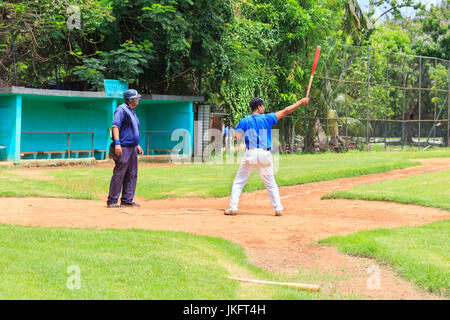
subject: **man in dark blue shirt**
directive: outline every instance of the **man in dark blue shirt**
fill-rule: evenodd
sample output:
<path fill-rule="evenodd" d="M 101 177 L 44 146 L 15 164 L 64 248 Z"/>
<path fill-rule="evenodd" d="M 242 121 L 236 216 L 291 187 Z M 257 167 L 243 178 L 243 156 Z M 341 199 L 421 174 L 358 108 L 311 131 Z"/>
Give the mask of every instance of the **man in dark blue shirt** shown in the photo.
<path fill-rule="evenodd" d="M 309 102 L 309 98 L 303 98 L 292 105 L 275 113 L 264 114 L 265 102 L 260 98 L 253 98 L 250 102 L 250 106 L 252 113 L 250 116 L 246 116 L 241 120 L 236 128 L 236 138 L 245 135 L 246 150 L 239 168 L 233 183 L 230 202 L 229 209 L 225 210 L 225 215 L 235 215 L 238 209 L 238 203 L 242 190 L 251 174 L 254 169 L 257 169 L 258 173 L 263 181 L 265 186 L 268 191 L 275 215 L 281 216 L 283 208 L 281 204 L 278 187 L 274 178 L 272 157 L 271 154 L 272 145 L 271 134 L 271 128 L 282 118 L 293 112 L 302 105 L 307 105 Z"/>
<path fill-rule="evenodd" d="M 121 206 L 132 206 L 137 207 L 141 206 L 133 201 L 137 183 L 138 163 L 138 154 L 143 154 L 143 150 L 139 145 L 139 120 L 134 109 L 139 103 L 140 96 L 135 89 L 131 89 L 124 92 L 124 103 L 116 108 L 114 115 L 112 127 L 112 137 L 114 141 L 114 156 L 115 166 L 111 180 L 109 194 L 107 201 L 107 207 L 112 208 L 119 207 L 118 200 L 122 190 Z"/>

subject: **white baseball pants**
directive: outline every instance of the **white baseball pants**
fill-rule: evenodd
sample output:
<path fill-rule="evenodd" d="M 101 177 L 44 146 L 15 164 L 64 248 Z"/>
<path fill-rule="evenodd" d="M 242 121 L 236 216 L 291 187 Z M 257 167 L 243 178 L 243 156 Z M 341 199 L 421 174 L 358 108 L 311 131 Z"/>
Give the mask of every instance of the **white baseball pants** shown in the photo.
<path fill-rule="evenodd" d="M 246 150 L 233 183 L 229 210 L 237 212 L 239 199 L 243 188 L 254 169 L 257 169 L 258 173 L 264 184 L 268 192 L 274 210 L 279 211 L 283 210 L 281 203 L 278 187 L 274 178 L 272 156 L 270 150 L 266 150 L 259 148 L 251 148 Z"/>

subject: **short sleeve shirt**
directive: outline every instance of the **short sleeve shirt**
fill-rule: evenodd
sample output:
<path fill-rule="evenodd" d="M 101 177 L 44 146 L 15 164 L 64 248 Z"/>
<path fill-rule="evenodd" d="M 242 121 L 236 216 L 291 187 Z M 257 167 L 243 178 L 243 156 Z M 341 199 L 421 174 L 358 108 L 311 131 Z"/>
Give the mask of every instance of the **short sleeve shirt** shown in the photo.
<path fill-rule="evenodd" d="M 257 114 L 246 116 L 241 120 L 235 130 L 239 132 L 245 134 L 245 141 L 247 148 L 255 148 L 272 149 L 271 128 L 278 122 L 277 117 L 275 113 L 271 113 L 267 114 Z"/>
<path fill-rule="evenodd" d="M 114 116 L 112 126 L 119 128 L 119 136 L 121 145 L 127 147 L 131 147 L 139 145 L 139 131 L 140 125 L 139 120 L 136 114 L 135 110 L 132 109 L 125 103 L 117 107 L 114 113 Z"/>

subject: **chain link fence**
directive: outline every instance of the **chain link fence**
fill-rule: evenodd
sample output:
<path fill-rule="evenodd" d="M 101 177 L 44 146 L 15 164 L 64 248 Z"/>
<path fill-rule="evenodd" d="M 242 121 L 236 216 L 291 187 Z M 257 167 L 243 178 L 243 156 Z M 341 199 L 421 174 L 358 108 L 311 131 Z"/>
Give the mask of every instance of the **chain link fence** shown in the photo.
<path fill-rule="evenodd" d="M 450 61 L 432 57 L 416 56 L 384 51 L 368 47 L 344 46 L 326 53 L 316 73 L 310 103 L 304 111 L 304 115 L 284 118 L 279 123 L 281 151 L 287 153 L 327 151 L 347 151 L 352 149 L 365 150 L 401 150 L 413 148 L 448 147 L 450 131 L 450 103 L 449 99 L 450 85 Z"/>

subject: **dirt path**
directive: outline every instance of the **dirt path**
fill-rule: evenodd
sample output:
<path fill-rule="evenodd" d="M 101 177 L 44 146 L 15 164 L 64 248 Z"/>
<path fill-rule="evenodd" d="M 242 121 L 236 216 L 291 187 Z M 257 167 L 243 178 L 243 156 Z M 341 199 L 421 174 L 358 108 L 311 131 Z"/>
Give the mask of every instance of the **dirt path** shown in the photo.
<path fill-rule="evenodd" d="M 357 185 L 450 169 L 450 158 L 419 160 L 424 166 L 415 167 L 383 173 L 280 188 L 285 215 L 281 217 L 274 217 L 266 190 L 243 194 L 240 204 L 240 214 L 232 217 L 223 215 L 223 209 L 227 207 L 230 198 L 178 198 L 151 201 L 139 199 L 143 207 L 136 209 L 107 209 L 103 201 L 30 198 L 0 198 L 0 223 L 43 226 L 106 228 L 133 228 L 182 231 L 224 238 L 239 244 L 245 248 L 251 262 L 273 271 L 291 273 L 301 269 L 344 275 L 336 280 L 321 284 L 325 291 L 331 292 L 335 289 L 348 293 L 354 293 L 370 299 L 436 299 L 434 295 L 421 292 L 412 284 L 398 277 L 389 267 L 378 264 L 381 274 L 381 289 L 369 290 L 366 284 L 368 277 L 367 268 L 376 263 L 372 260 L 353 257 L 338 253 L 334 248 L 314 245 L 317 240 L 334 235 L 343 235 L 362 230 L 420 225 L 443 219 L 450 219 L 449 211 L 410 205 L 382 202 L 339 200 L 319 200 L 322 195 L 331 191 L 348 189 Z"/>

